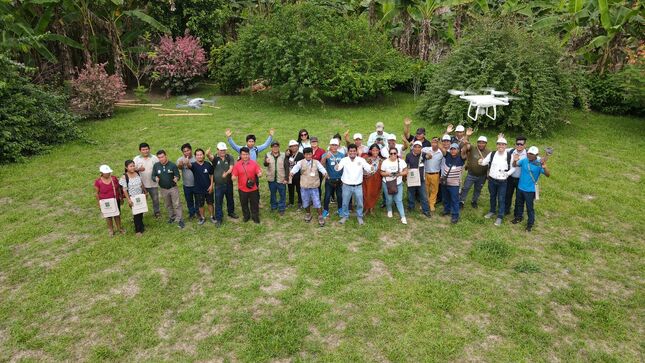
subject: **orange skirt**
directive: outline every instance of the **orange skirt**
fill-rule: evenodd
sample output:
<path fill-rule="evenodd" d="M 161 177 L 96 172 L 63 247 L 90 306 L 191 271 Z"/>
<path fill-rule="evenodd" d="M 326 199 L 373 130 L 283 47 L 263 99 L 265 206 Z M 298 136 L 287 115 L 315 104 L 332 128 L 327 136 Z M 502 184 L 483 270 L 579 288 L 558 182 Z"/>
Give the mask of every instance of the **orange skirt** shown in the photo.
<path fill-rule="evenodd" d="M 379 172 L 377 172 L 369 177 L 365 177 L 363 181 L 363 208 L 368 209 L 375 208 L 379 200 L 381 195 L 382 183 L 382 177 Z"/>

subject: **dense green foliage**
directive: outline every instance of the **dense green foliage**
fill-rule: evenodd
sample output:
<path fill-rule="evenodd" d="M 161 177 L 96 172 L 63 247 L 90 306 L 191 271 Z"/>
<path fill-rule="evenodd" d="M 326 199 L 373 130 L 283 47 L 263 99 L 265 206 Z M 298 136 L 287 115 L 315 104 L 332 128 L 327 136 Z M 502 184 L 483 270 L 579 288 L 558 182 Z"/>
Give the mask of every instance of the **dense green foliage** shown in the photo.
<path fill-rule="evenodd" d="M 80 132 L 76 125 L 77 119 L 68 111 L 65 97 L 44 90 L 28 81 L 8 59 L 0 55 L 0 106 L 0 163 L 14 162 L 22 159 L 23 157 L 40 153 L 47 149 L 51 145 L 58 144 L 78 137 Z"/>
<path fill-rule="evenodd" d="M 239 78 L 243 83 L 258 79 L 266 79 L 282 98 L 297 101 L 331 99 L 347 103 L 354 103 L 387 93 L 398 84 L 411 79 L 411 73 L 406 71 L 409 62 L 392 47 L 386 36 L 369 26 L 365 20 L 346 17 L 338 17 L 333 10 L 310 4 L 282 6 L 273 16 L 253 18 L 248 25 L 240 29 L 238 42 L 233 43 L 225 63 L 217 62 L 211 63 L 228 69 L 225 73 L 211 69 L 211 74 L 217 76 L 226 73 L 224 79 L 215 78 L 225 85 L 224 89 L 230 90 L 230 80 L 236 78 L 229 73 L 237 68 Z"/>
<path fill-rule="evenodd" d="M 510 22 L 501 22 L 483 21 L 471 30 L 456 46 L 451 54 L 438 67 L 428 85 L 418 110 L 418 115 L 428 121 L 436 123 L 464 123 L 473 127 L 486 127 L 500 129 L 514 129 L 528 134 L 537 135 L 544 134 L 562 122 L 562 109 L 572 104 L 572 85 L 567 71 L 559 62 L 562 55 L 562 50 L 553 39 L 532 33 Z M 507 106 L 497 107 L 497 120 L 481 117 L 474 121 L 466 118 L 468 104 L 457 97 L 449 95 L 447 91 L 452 88 L 479 91 L 483 87 L 493 87 L 498 90 L 509 91 L 511 96 L 520 97 Z"/>

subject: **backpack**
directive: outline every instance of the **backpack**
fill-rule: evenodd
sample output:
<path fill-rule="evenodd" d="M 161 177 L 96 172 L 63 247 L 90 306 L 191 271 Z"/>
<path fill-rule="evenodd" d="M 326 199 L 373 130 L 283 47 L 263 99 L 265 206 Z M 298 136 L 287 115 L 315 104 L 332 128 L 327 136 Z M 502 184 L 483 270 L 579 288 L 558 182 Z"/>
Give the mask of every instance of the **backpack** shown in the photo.
<path fill-rule="evenodd" d="M 123 189 L 122 192 L 123 196 L 125 194 L 124 191 L 127 191 L 129 194 L 129 178 L 127 172 L 126 172 L 122 175 L 124 175 L 126 183 L 126 187 L 125 188 L 121 188 Z M 140 178 L 140 174 L 137 170 L 136 172 L 139 176 Z M 142 186 L 143 188 L 143 183 Z"/>
<path fill-rule="evenodd" d="M 493 162 L 493 160 L 495 156 L 497 153 L 496 149 L 495 151 L 491 151 L 490 155 L 490 160 L 488 164 L 487 171 L 487 175 L 490 171 L 490 168 Z M 512 148 L 510 152 L 507 151 L 507 167 L 506 171 L 510 170 L 511 166 L 512 152 L 513 149 Z"/>

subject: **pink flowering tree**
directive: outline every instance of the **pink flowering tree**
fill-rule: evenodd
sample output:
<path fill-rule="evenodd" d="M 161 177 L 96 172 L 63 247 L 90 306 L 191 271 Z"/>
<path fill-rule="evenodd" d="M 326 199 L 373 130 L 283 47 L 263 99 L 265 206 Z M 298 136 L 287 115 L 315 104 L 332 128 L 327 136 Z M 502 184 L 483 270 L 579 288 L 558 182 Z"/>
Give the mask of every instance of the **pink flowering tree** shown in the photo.
<path fill-rule="evenodd" d="M 196 85 L 196 80 L 206 72 L 207 68 L 206 54 L 200 44 L 199 39 L 186 33 L 183 37 L 178 37 L 174 40 L 170 37 L 165 36 L 161 38 L 159 43 L 155 48 L 155 55 L 153 60 L 155 77 L 160 83 L 162 88 L 166 90 L 168 96 L 170 92 L 177 93 L 182 93 L 193 89 Z"/>
<path fill-rule="evenodd" d="M 71 81 L 72 91 L 71 103 L 72 109 L 84 117 L 89 118 L 99 118 L 110 117 L 113 112 L 115 103 L 124 95 L 126 87 L 121 78 L 116 75 L 108 75 L 105 69 L 105 63 L 101 64 L 95 64 L 88 62 L 80 72 L 77 78 Z"/>

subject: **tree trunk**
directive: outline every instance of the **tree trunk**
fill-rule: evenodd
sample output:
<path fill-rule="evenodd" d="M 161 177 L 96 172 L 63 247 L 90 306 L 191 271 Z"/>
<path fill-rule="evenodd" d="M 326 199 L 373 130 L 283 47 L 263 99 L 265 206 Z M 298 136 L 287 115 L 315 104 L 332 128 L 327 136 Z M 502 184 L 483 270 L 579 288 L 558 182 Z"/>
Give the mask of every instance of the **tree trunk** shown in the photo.
<path fill-rule="evenodd" d="M 374 26 L 377 22 L 376 4 L 376 0 L 372 0 L 369 4 L 368 9 L 368 18 L 370 26 Z"/>
<path fill-rule="evenodd" d="M 406 10 L 401 12 L 401 16 L 404 24 L 404 29 L 403 33 L 401 37 L 400 45 L 400 49 L 407 55 L 412 55 L 411 45 L 412 29 L 412 22 L 409 14 Z"/>
<path fill-rule="evenodd" d="M 72 60 L 72 56 L 69 47 L 65 44 L 59 42 L 57 43 L 58 53 L 58 59 L 61 65 L 61 75 L 64 80 L 69 80 L 73 78 L 75 73 Z M 56 20 L 52 23 L 52 27 L 55 33 L 63 36 L 67 36 L 65 28 L 60 18 L 58 12 L 56 15 Z"/>
<path fill-rule="evenodd" d="M 418 52 L 419 58 L 424 61 L 427 61 L 429 57 L 430 35 L 431 30 L 430 27 L 430 19 L 423 19 L 421 32 L 419 36 L 419 48 Z"/>

